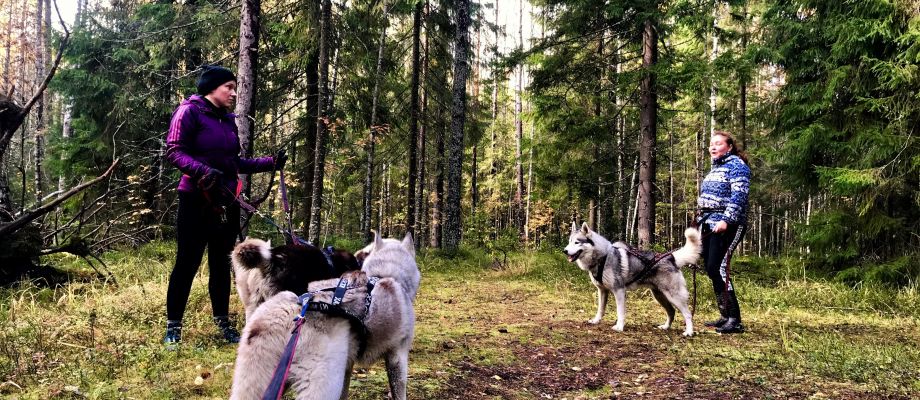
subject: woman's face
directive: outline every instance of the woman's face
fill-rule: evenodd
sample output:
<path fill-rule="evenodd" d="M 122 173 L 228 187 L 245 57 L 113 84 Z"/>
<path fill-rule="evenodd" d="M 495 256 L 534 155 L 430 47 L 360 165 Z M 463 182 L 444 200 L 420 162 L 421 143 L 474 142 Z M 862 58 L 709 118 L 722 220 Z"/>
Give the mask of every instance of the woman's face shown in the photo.
<path fill-rule="evenodd" d="M 221 108 L 230 109 L 235 102 L 237 94 L 236 91 L 237 83 L 234 81 L 228 81 L 218 87 L 206 96 L 214 105 Z"/>
<path fill-rule="evenodd" d="M 712 135 L 709 146 L 709 152 L 712 159 L 714 160 L 728 153 L 732 148 L 727 142 L 727 137 L 720 135 Z"/>

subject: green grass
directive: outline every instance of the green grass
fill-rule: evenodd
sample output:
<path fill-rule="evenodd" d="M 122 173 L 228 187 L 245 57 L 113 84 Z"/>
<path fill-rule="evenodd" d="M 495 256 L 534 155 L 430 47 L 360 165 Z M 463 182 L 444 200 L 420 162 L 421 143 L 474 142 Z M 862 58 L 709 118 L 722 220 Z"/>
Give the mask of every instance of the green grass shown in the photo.
<path fill-rule="evenodd" d="M 701 334 L 689 339 L 681 338 L 682 322 L 666 332 L 654 328 L 664 316 L 647 291 L 630 292 L 626 333 L 612 332 L 614 306 L 598 327 L 583 323 L 595 314 L 594 291 L 585 274 L 556 254 L 545 252 L 512 253 L 501 268 L 483 251 L 467 249 L 452 259 L 433 251 L 419 253 L 423 279 L 416 305 L 418 321 L 410 368 L 410 398 L 444 398 L 585 399 L 638 396 L 666 399 L 679 392 L 682 397 L 710 398 L 721 392 L 731 397 L 776 398 L 840 397 L 871 398 L 886 396 L 910 398 L 920 395 L 920 311 L 918 286 L 899 288 L 866 284 L 851 286 L 803 270 L 798 260 L 739 259 L 734 271 L 748 334 L 720 336 L 702 329 L 702 322 L 716 315 L 710 286 L 704 274 L 697 275 L 698 307 L 694 320 Z M 26 284 L 0 290 L 0 396 L 25 399 L 66 398 L 115 399 L 226 398 L 230 390 L 235 347 L 220 344 L 211 321 L 204 265 L 192 289 L 180 352 L 166 351 L 162 345 L 166 285 L 173 258 L 171 243 L 156 243 L 127 251 L 109 252 L 104 258 L 119 285 L 88 279 L 52 289 Z M 352 399 L 379 399 L 386 395 L 386 374 L 382 363 L 357 370 L 352 381 Z M 42 261 L 64 267 L 77 276 L 95 276 L 78 258 L 61 256 Z M 231 312 L 243 315 L 235 293 L 231 300 Z"/>

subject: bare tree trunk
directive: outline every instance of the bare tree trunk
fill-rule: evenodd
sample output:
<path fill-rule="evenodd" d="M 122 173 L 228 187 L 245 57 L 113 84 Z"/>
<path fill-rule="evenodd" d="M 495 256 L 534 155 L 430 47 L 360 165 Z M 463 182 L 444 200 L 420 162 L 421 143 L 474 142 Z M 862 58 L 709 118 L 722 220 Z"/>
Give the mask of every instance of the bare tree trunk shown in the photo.
<path fill-rule="evenodd" d="M 40 203 L 40 200 L 43 196 L 44 191 L 43 172 L 43 165 L 45 121 L 45 103 L 46 95 L 42 94 L 39 98 L 35 106 L 35 128 L 33 134 L 35 144 L 33 149 L 34 169 L 34 178 L 36 203 Z M 34 87 L 39 86 L 45 75 L 45 50 L 44 19 L 43 12 L 49 12 L 44 10 L 44 6 L 45 0 L 36 0 L 35 23 L 36 34 L 35 41 L 35 72 Z"/>
<path fill-rule="evenodd" d="M 384 218 L 383 217 L 384 222 L 382 234 L 384 236 L 390 236 L 392 227 L 390 218 L 391 214 L 391 169 L 389 164 L 384 164 L 384 173 L 385 177 L 383 202 Z"/>
<path fill-rule="evenodd" d="M 331 0 L 323 0 L 320 34 L 320 40 L 318 93 L 318 109 L 321 114 L 317 118 L 315 163 L 313 185 L 313 190 L 309 231 L 309 240 L 316 244 L 320 242 L 321 219 L 324 171 L 325 165 L 327 127 L 329 115 L 327 113 L 329 66 L 332 36 L 331 17 Z"/>
<path fill-rule="evenodd" d="M 444 189 L 445 169 L 445 138 L 446 130 L 442 125 L 437 133 L 436 144 L 436 149 L 437 153 L 436 157 L 435 198 L 435 202 L 432 214 L 431 229 L 431 246 L 435 248 L 441 248 L 443 236 Z"/>
<path fill-rule="evenodd" d="M 534 146 L 535 124 L 532 123 L 530 129 L 530 137 L 529 135 L 530 142 L 528 158 L 528 174 L 526 196 L 526 207 L 524 229 L 524 237 L 526 243 L 530 243 L 531 238 L 530 231 L 531 207 L 533 176 L 533 160 L 534 154 L 533 150 Z"/>
<path fill-rule="evenodd" d="M 668 131 L 669 145 L 669 171 L 668 175 L 669 197 L 669 209 L 668 240 L 673 244 L 678 232 L 675 232 L 675 224 L 674 215 L 675 209 L 674 186 L 674 142 L 673 127 Z"/>
<path fill-rule="evenodd" d="M 422 246 L 427 233 L 428 203 L 425 191 L 425 186 L 427 178 L 426 169 L 426 138 L 429 124 L 428 115 L 428 88 L 427 81 L 429 78 L 429 39 L 431 30 L 430 17 L 430 2 L 426 0 L 425 5 L 425 38 L 422 68 L 422 94 L 419 133 L 419 149 L 418 172 L 419 177 L 418 184 L 418 194 L 416 197 L 416 208 L 418 216 L 418 233 L 413 236 L 420 239 L 415 241 L 417 247 Z"/>
<path fill-rule="evenodd" d="M 497 169 L 496 144 L 497 105 L 498 91 L 498 74 L 499 68 L 493 67 L 491 72 L 492 76 L 492 81 L 491 128 L 491 149 L 490 178 L 494 181 L 498 173 Z M 497 5 L 494 9 L 495 25 L 499 27 L 498 10 Z M 497 46 L 499 39 L 499 31 L 496 27 L 495 36 L 495 42 Z M 497 58 L 497 53 L 493 55 Z"/>
<path fill-rule="evenodd" d="M 305 142 L 303 148 L 301 175 L 301 180 L 304 184 L 303 195 L 304 201 L 301 209 L 302 213 L 301 217 L 305 232 L 310 224 L 313 194 L 313 185 L 315 169 L 316 153 L 317 122 L 319 114 L 319 61 L 318 52 L 314 52 L 309 55 L 306 69 L 307 103 L 306 119 L 303 125 L 305 129 Z"/>
<path fill-rule="evenodd" d="M 741 129 L 740 132 L 740 141 L 743 146 L 747 145 L 746 139 L 747 135 L 747 96 L 748 72 L 745 68 L 742 72 L 739 82 L 739 95 L 740 107 L 739 116 Z M 748 43 L 748 5 L 746 0 L 743 5 L 742 18 L 742 34 L 741 41 L 742 53 L 746 52 L 746 50 Z"/>
<path fill-rule="evenodd" d="M 467 101 L 466 96 L 466 83 L 469 72 L 469 43 L 470 5 L 469 0 L 459 0 L 455 3 L 457 20 L 456 27 L 454 68 L 453 73 L 453 103 L 451 113 L 451 133 L 447 148 L 447 181 L 448 191 L 445 205 L 444 240 L 444 247 L 449 251 L 454 251 L 458 249 L 462 235 L 461 214 L 462 174 L 463 156 L 463 143 Z"/>
<path fill-rule="evenodd" d="M 520 236 L 524 236 L 523 205 L 524 187 L 522 153 L 523 128 L 522 113 L 523 66 L 519 65 L 517 69 L 517 78 L 515 96 L 515 174 L 516 190 L 514 196 L 514 202 L 513 219 L 515 228 L 518 230 Z M 519 0 L 519 9 L 518 42 L 519 48 L 523 48 L 523 31 L 522 27 L 523 17 L 523 0 Z"/>
<path fill-rule="evenodd" d="M 712 47 L 710 55 L 710 66 L 713 66 L 719 54 L 719 36 L 718 32 L 719 26 L 720 0 L 715 0 L 713 5 L 712 14 L 713 19 L 712 42 Z M 716 118 L 715 118 L 717 103 L 717 81 L 714 76 L 710 76 L 709 118 L 710 116 L 709 127 L 709 132 L 711 136 L 715 130 Z"/>
<path fill-rule="evenodd" d="M 637 186 L 636 176 L 637 176 L 639 164 L 639 158 L 637 155 L 634 159 L 633 167 L 628 186 L 629 190 L 625 192 L 627 205 L 626 208 L 627 212 L 626 237 L 628 241 L 632 242 L 634 241 L 630 239 L 635 236 L 634 234 L 636 227 L 636 221 L 638 206 L 639 190 Z M 630 194 L 635 190 L 636 195 L 634 197 Z"/>
<path fill-rule="evenodd" d="M 374 169 L 374 159 L 376 143 L 377 119 L 377 111 L 379 95 L 379 91 L 382 69 L 382 63 L 384 52 L 388 16 L 385 11 L 383 18 L 384 18 L 384 25 L 379 39 L 374 86 L 372 97 L 372 102 L 368 142 L 366 146 L 367 160 L 366 172 L 364 184 L 364 195 L 363 210 L 361 224 L 361 229 L 364 234 L 364 238 L 366 243 L 370 242 L 373 238 L 370 232 L 372 209 L 373 177 Z"/>
<path fill-rule="evenodd" d="M 251 158 L 253 154 L 253 142 L 255 135 L 255 104 L 257 87 L 258 55 L 260 23 L 260 0 L 243 0 L 242 4 L 240 25 L 239 50 L 239 60 L 237 76 L 238 92 L 235 111 L 239 140 L 243 158 Z M 241 177 L 243 184 L 243 192 L 249 197 L 250 193 L 251 177 L 244 173 Z M 240 217 L 241 226 L 249 219 L 248 212 L 242 210 Z M 240 235 L 247 236 L 248 227 L 244 227 Z"/>
<path fill-rule="evenodd" d="M 588 201 L 588 218 L 587 223 L 591 228 L 593 230 L 597 231 L 597 217 L 596 219 L 597 204 L 594 193 L 592 194 Z"/>
<path fill-rule="evenodd" d="M 8 15 L 9 15 L 7 23 L 5 49 L 3 83 L 4 83 L 2 88 L 0 88 L 0 93 L 8 93 L 12 84 L 13 84 L 10 79 L 12 75 L 11 68 L 11 59 L 12 37 L 13 20 L 14 8 L 13 10 L 14 1 L 9 1 L 8 6 Z"/>
<path fill-rule="evenodd" d="M 479 184 L 478 180 L 479 144 L 480 140 L 473 141 L 471 175 L 471 214 L 476 215 L 479 202 Z M 479 99 L 481 81 L 480 76 L 480 68 L 478 62 L 473 62 L 472 67 L 472 107 L 474 115 L 478 115 L 478 111 L 480 106 L 480 97 Z M 477 25 L 476 31 L 475 44 L 476 53 L 474 60 L 480 60 L 481 38 L 481 31 Z"/>
<path fill-rule="evenodd" d="M 70 99 L 64 99 L 62 107 L 62 142 L 66 143 L 72 136 L 73 131 L 72 124 L 72 103 Z M 65 180 L 64 173 L 58 178 L 58 191 L 64 191 Z M 63 163 L 65 157 L 64 153 L 62 151 L 61 155 Z"/>
<path fill-rule="evenodd" d="M 378 216 L 377 232 L 383 235 L 383 229 L 385 221 L 385 204 L 386 192 L 385 194 L 386 186 L 386 181 L 385 177 L 387 170 L 387 165 L 385 162 L 382 166 L 381 182 L 379 195 Z"/>
<path fill-rule="evenodd" d="M 641 140 L 640 144 L 639 201 L 639 219 L 638 236 L 639 248 L 648 249 L 654 241 L 655 223 L 655 195 L 654 191 L 656 171 L 656 163 L 655 152 L 657 133 L 657 99 L 656 76 L 654 70 L 658 55 L 657 42 L 657 28 L 652 20 L 646 20 L 644 24 L 643 37 L 643 64 L 644 75 L 640 84 L 640 122 Z"/>
<path fill-rule="evenodd" d="M 416 198 L 417 164 L 419 98 L 420 64 L 420 42 L 422 5 L 422 1 L 417 1 L 414 8 L 413 17 L 412 69 L 410 86 L 410 99 L 409 144 L 408 176 L 406 226 L 406 231 L 414 234 L 416 226 Z"/>

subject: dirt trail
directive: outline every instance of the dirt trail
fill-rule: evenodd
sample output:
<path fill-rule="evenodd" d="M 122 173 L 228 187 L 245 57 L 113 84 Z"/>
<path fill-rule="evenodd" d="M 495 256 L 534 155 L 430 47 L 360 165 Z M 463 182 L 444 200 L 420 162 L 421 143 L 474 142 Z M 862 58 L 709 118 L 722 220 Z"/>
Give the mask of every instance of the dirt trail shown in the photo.
<path fill-rule="evenodd" d="M 441 343 L 442 350 L 472 354 L 491 340 L 496 340 L 502 349 L 513 354 L 512 362 L 479 361 L 469 354 L 450 364 L 459 372 L 441 385 L 441 389 L 431 397 L 441 399 L 646 399 L 768 399 L 841 398 L 850 399 L 905 399 L 909 398 L 855 390 L 852 386 L 839 386 L 824 383 L 819 389 L 807 381 L 792 379 L 779 373 L 765 380 L 727 380 L 714 377 L 688 377 L 688 371 L 668 349 L 676 341 L 684 340 L 674 328 L 665 333 L 650 325 L 628 327 L 629 332 L 619 333 L 611 330 L 609 321 L 598 326 L 566 321 L 556 322 L 539 322 L 527 328 L 527 339 L 520 340 L 501 325 L 510 321 L 492 320 L 481 322 L 488 333 L 468 335 L 459 340 Z"/>

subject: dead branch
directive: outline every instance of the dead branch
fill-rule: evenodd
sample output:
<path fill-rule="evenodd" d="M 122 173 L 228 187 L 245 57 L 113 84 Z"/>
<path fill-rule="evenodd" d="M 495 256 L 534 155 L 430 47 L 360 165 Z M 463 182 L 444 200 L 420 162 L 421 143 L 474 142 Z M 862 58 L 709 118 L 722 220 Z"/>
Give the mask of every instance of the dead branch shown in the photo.
<path fill-rule="evenodd" d="M 60 204 L 74 195 L 79 193 L 89 187 L 105 179 L 111 175 L 121 159 L 116 159 L 104 174 L 90 181 L 72 188 L 54 200 L 30 212 L 7 224 L 0 226 L 0 239 L 15 232 L 25 225 L 55 209 Z"/>

